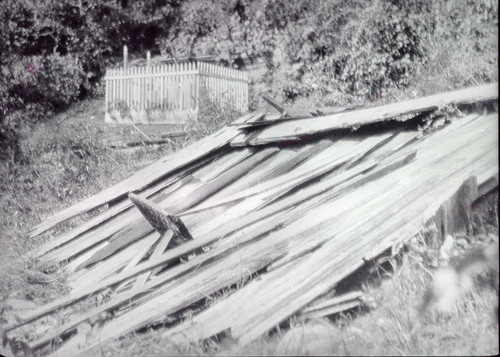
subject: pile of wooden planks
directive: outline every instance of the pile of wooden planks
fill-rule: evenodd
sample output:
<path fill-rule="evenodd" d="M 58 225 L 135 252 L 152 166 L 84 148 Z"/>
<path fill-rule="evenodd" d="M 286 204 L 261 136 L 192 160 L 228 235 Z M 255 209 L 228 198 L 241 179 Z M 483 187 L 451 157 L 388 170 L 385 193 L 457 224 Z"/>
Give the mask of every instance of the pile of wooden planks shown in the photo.
<path fill-rule="evenodd" d="M 333 313 L 359 305 L 361 293 L 357 292 L 310 305 L 349 275 L 388 249 L 395 252 L 437 214 L 443 214 L 442 205 L 469 205 L 486 190 L 498 184 L 498 114 L 495 110 L 475 112 L 466 105 L 478 103 L 494 103 L 498 97 L 498 84 L 492 84 L 394 104 L 322 116 L 289 113 L 273 102 L 277 114 L 250 113 L 215 134 L 152 165 L 125 181 L 62 211 L 38 225 L 30 234 L 35 237 L 72 218 L 99 208 L 101 212 L 75 228 L 57 235 L 32 253 L 36 257 L 61 264 L 68 274 L 70 293 L 23 316 L 23 320 L 6 328 L 9 336 L 42 319 L 100 292 L 112 290 L 113 296 L 96 307 L 54 324 L 53 329 L 28 343 L 32 349 L 42 349 L 55 342 L 53 349 L 59 355 L 78 354 L 127 333 L 168 318 L 178 322 L 164 332 L 165 338 L 175 341 L 205 339 L 227 330 L 242 344 L 246 344 L 298 312 L 311 317 Z M 179 320 L 179 312 L 230 286 L 240 287 L 230 295 L 203 309 L 186 321 Z M 419 130 L 419 126 L 397 125 L 404 122 L 428 123 L 443 117 L 441 107 L 453 105 L 467 113 L 460 117 L 456 110 L 446 117 L 448 124 Z M 389 119 L 393 126 L 371 132 L 355 129 Z M 70 336 L 74 330 L 89 325 L 85 339 Z"/>

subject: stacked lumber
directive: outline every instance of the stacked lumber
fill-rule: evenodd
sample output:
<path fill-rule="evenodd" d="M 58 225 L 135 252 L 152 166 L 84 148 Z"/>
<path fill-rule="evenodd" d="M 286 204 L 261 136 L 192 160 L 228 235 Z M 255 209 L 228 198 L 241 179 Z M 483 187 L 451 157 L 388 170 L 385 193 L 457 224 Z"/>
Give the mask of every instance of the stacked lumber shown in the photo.
<path fill-rule="evenodd" d="M 498 98 L 498 84 L 493 84 L 384 106 L 320 116 L 289 112 L 268 98 L 277 113 L 270 115 L 260 111 L 246 115 L 212 136 L 150 166 L 129 179 L 67 209 L 41 223 L 30 234 L 35 237 L 74 217 L 100 209 L 98 213 L 77 227 L 57 235 L 32 254 L 40 259 L 56 262 L 66 270 L 72 292 L 26 314 L 20 322 L 6 328 L 10 337 L 27 325 L 61 311 L 70 311 L 73 305 L 100 292 L 113 290 L 112 297 L 98 306 L 59 322 L 47 333 L 28 343 L 31 348 L 66 355 L 82 353 L 125 334 L 167 319 L 178 322 L 164 332 L 165 339 L 197 341 L 227 331 L 242 344 L 247 344 L 294 314 L 310 317 L 324 316 L 359 306 L 362 293 L 354 292 L 318 302 L 320 298 L 352 273 L 390 248 L 394 254 L 429 221 L 447 214 L 457 205 L 469 206 L 494 180 L 498 186 L 498 112 L 470 112 L 460 117 L 455 110 L 447 118 L 448 124 L 421 131 L 418 125 L 408 126 L 407 122 L 425 123 L 442 117 L 441 106 L 492 102 Z M 224 289 L 236 285 L 240 289 L 204 308 L 187 321 L 178 318 L 181 311 Z M 371 132 L 357 128 L 391 119 L 392 126 Z M 71 335 L 89 325 L 83 342 L 79 333 Z"/>

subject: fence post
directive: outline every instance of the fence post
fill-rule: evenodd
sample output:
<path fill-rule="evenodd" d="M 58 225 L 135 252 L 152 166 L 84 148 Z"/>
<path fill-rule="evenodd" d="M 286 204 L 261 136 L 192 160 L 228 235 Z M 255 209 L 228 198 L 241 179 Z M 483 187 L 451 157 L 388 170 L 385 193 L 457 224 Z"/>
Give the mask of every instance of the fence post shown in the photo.
<path fill-rule="evenodd" d="M 199 62 L 195 62 L 195 67 L 197 71 L 196 75 L 195 76 L 195 96 L 196 120 L 197 122 L 199 119 L 199 113 L 200 95 L 201 75 Z"/>
<path fill-rule="evenodd" d="M 128 49 L 126 45 L 124 45 L 123 48 L 123 66 L 124 70 L 126 70 L 128 66 Z"/>
<path fill-rule="evenodd" d="M 106 68 L 105 79 L 105 119 L 108 112 L 109 90 L 109 86 L 110 82 L 108 78 L 108 71 Z"/>

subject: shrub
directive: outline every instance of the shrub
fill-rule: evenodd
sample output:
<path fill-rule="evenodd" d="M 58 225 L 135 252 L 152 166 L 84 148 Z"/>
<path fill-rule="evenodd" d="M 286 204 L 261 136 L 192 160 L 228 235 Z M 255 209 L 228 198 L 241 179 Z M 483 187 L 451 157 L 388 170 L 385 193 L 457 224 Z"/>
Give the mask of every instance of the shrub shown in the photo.
<path fill-rule="evenodd" d="M 13 97 L 18 98 L 30 115 L 43 111 L 58 111 L 65 108 L 79 97 L 82 83 L 83 83 L 83 72 L 80 65 L 70 56 L 62 56 L 54 54 L 46 57 L 42 56 L 35 56 L 29 57 L 22 61 L 20 65 L 16 66 L 13 76 L 13 83 L 9 90 L 9 94 Z"/>
<path fill-rule="evenodd" d="M 336 2 L 324 2 L 313 0 L 298 0 L 292 5 L 281 4 L 270 8 L 275 12 L 283 12 L 277 25 L 269 24 L 275 51 L 268 57 L 268 72 L 262 81 L 276 99 L 290 104 L 308 99 L 319 105 L 344 105 L 375 100 L 383 93 L 410 90 L 417 95 L 424 95 L 430 89 L 440 91 L 474 85 L 498 78 L 496 67 L 498 52 L 498 5 L 490 0 L 469 1 L 465 0 L 435 2 L 427 0 L 413 0 L 402 2 L 391 0 Z M 272 5 L 276 3 L 262 0 L 262 4 Z M 300 10 L 300 16 L 292 16 Z M 260 91 L 257 85 L 255 91 Z"/>
<path fill-rule="evenodd" d="M 17 130 L 25 125 L 43 121 L 53 112 L 61 111 L 66 108 L 80 96 L 81 88 L 84 79 L 81 67 L 71 56 L 61 56 L 57 54 L 47 56 L 37 56 L 25 57 L 23 60 L 11 63 L 8 69 L 3 69 L 0 84 L 0 137 L 1 151 L 0 156 L 4 156 L 10 152 L 17 153 Z"/>

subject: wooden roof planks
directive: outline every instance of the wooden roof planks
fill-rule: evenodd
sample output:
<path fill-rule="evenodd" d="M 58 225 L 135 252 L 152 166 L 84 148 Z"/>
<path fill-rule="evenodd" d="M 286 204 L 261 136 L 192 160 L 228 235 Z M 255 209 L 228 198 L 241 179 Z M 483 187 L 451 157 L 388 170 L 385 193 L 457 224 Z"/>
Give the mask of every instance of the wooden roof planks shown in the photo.
<path fill-rule="evenodd" d="M 38 234 L 65 220 L 118 198 L 123 200 L 70 231 L 57 236 L 42 247 L 39 258 L 54 260 L 64 265 L 73 289 L 70 293 L 27 314 L 22 322 L 6 327 L 10 336 L 27 323 L 36 324 L 41 317 L 50 315 L 102 290 L 111 289 L 117 293 L 109 301 L 58 325 L 53 331 L 30 342 L 31 348 L 40 349 L 59 336 L 65 336 L 66 341 L 53 353 L 78 354 L 125 334 L 170 316 L 233 284 L 242 284 L 239 290 L 209 306 L 189 320 L 164 332 L 165 338 L 203 339 L 229 329 L 233 338 L 245 345 L 288 317 L 299 312 L 308 317 L 328 315 L 360 304 L 359 292 L 314 304 L 316 300 L 369 260 L 391 248 L 395 251 L 421 229 L 417 223 L 426 222 L 459 204 L 467 191 L 467 206 L 479 195 L 478 186 L 498 183 L 498 160 L 497 145 L 498 113 L 471 113 L 462 118 L 450 116 L 451 123 L 423 134 L 417 129 L 392 126 L 376 133 L 339 130 L 377 122 L 390 118 L 405 120 L 409 113 L 427 113 L 443 105 L 497 100 L 497 83 L 389 105 L 305 119 L 286 118 L 286 109 L 277 104 L 280 115 L 274 118 L 259 111 L 246 115 L 211 137 L 165 159 L 127 180 L 56 215 L 39 225 L 33 234 Z M 103 313 L 110 314 L 91 330 L 99 337 L 82 342 L 77 336 L 67 338 L 81 323 L 98 320 Z M 168 244 L 174 236 L 184 236 L 175 244 Z M 299 141 L 293 145 L 283 145 L 292 139 Z M 425 114 L 413 120 L 426 120 Z"/>
<path fill-rule="evenodd" d="M 352 128 L 393 118 L 406 114 L 424 112 L 436 109 L 442 106 L 454 104 L 466 104 L 491 100 L 498 98 L 498 84 L 494 83 L 472 88 L 459 90 L 387 105 L 367 108 L 320 117 L 305 119 L 285 121 L 245 135 L 241 134 L 231 142 L 231 145 L 259 145 L 290 140 L 298 140 L 302 137 L 317 134 L 335 129 Z"/>

